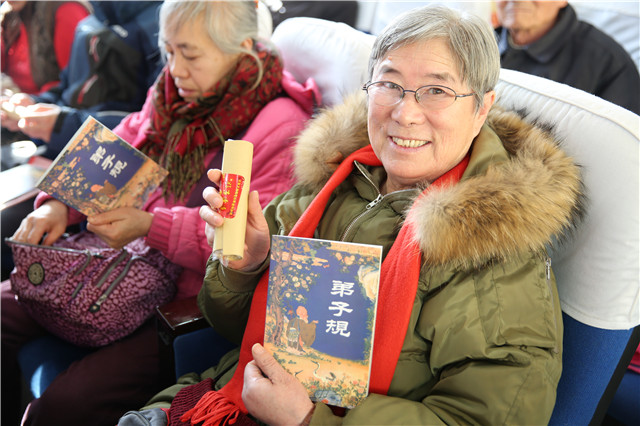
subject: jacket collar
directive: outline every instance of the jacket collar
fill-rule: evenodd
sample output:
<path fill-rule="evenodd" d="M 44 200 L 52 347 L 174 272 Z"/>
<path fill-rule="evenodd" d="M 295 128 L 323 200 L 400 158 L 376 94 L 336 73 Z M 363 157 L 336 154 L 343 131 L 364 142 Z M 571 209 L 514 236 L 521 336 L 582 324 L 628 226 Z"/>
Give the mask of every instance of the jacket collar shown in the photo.
<path fill-rule="evenodd" d="M 423 252 L 424 260 L 432 264 L 451 264 L 457 267 L 477 267 L 490 261 L 500 260 L 527 251 L 541 251 L 555 237 L 561 237 L 573 228 L 582 214 L 582 183 L 578 166 L 558 147 L 558 143 L 547 128 L 529 123 L 517 114 L 494 107 L 490 112 L 487 122 L 472 145 L 471 161 L 460 183 L 444 190 L 432 191 L 418 201 L 406 219 L 413 222 L 417 240 Z M 295 153 L 295 169 L 298 182 L 315 190 L 319 190 L 341 160 L 357 149 L 368 144 L 366 101 L 364 96 L 353 95 L 342 104 L 324 111 L 312 121 L 299 137 Z"/>

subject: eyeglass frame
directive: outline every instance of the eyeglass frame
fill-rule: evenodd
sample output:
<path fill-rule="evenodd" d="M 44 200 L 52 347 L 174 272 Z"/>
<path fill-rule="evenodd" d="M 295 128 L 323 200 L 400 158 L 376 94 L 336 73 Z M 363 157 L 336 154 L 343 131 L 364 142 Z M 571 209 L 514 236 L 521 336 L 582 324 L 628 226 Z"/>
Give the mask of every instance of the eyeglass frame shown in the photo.
<path fill-rule="evenodd" d="M 396 103 L 388 105 L 379 105 L 382 106 L 394 106 L 400 103 L 404 99 L 405 93 L 409 92 L 413 93 L 417 104 L 421 106 L 425 107 L 425 105 L 421 104 L 418 98 L 418 91 L 424 88 L 429 87 L 444 88 L 449 90 L 454 93 L 454 98 L 453 102 L 449 105 L 440 109 L 445 109 L 449 107 L 454 104 L 457 98 L 462 98 L 472 96 L 476 94 L 475 92 L 471 92 L 467 94 L 459 94 L 453 89 L 447 86 L 441 85 L 427 85 L 421 86 L 414 90 L 405 89 L 403 86 L 394 82 L 386 80 L 372 82 L 370 81 L 363 85 L 362 89 L 369 95 L 368 88 L 373 85 L 379 83 L 390 83 L 398 87 L 402 90 L 402 94 Z"/>

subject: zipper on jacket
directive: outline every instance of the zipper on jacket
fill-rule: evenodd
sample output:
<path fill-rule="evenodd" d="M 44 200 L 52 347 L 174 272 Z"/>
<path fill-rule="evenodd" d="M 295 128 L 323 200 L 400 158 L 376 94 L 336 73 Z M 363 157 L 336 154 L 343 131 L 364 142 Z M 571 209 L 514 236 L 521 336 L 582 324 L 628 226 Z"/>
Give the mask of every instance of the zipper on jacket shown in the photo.
<path fill-rule="evenodd" d="M 341 236 L 339 241 L 344 241 L 346 237 L 355 224 L 364 216 L 370 212 L 373 208 L 381 202 L 384 197 L 382 194 L 378 194 L 378 195 L 374 200 L 370 202 L 365 206 L 365 210 L 362 212 L 351 221 Z"/>
<path fill-rule="evenodd" d="M 547 256 L 545 259 L 545 270 L 547 287 L 548 289 L 550 298 L 552 302 L 552 306 L 555 305 L 555 299 L 554 301 L 553 291 L 551 283 L 551 266 L 552 262 L 550 257 Z M 553 321 L 557 335 L 559 331 L 558 328 L 558 324 L 554 309 L 552 313 Z M 553 349 L 554 353 L 559 353 L 559 349 L 557 345 Z"/>
<path fill-rule="evenodd" d="M 373 208 L 380 204 L 385 197 L 392 194 L 403 191 L 409 191 L 407 190 L 396 191 L 389 194 L 382 195 L 379 190 L 375 183 L 371 180 L 360 164 L 361 163 L 355 162 L 355 166 L 357 167 L 361 174 L 371 186 L 377 193 L 377 197 L 366 205 L 364 211 L 354 218 L 345 229 L 345 231 L 341 234 L 340 241 L 344 241 L 350 231 L 355 225 L 358 221 L 373 210 Z"/>
<path fill-rule="evenodd" d="M 359 163 L 355 162 L 354 164 L 358 169 L 361 174 L 366 180 L 370 185 L 378 194 L 376 198 L 365 206 L 365 210 L 353 219 L 345 229 L 341 236 L 339 240 L 344 241 L 346 237 L 355 224 L 364 216 L 370 212 L 373 208 L 381 202 L 384 197 L 380 192 L 378 188 L 375 184 L 370 178 L 364 171 Z"/>

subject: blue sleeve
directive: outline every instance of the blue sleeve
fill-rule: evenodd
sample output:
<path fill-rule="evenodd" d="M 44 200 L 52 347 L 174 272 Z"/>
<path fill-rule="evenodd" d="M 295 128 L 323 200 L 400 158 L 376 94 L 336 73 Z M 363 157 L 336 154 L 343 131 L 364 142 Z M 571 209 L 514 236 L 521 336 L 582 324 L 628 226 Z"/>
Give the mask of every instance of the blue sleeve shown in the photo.
<path fill-rule="evenodd" d="M 53 160 L 60 153 L 82 124 L 89 116 L 92 116 L 110 129 L 114 128 L 131 112 L 125 111 L 95 111 L 83 110 L 67 107 L 62 107 L 61 113 L 56 123 L 46 150 L 42 155 Z"/>

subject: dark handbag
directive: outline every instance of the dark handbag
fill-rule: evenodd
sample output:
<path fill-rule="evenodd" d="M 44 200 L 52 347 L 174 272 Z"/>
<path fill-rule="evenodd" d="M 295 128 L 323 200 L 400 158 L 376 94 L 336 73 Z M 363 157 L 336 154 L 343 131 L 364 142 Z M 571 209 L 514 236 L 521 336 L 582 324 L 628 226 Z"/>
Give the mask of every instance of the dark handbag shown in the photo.
<path fill-rule="evenodd" d="M 167 410 L 160 408 L 153 408 L 139 411 L 128 411 L 120 418 L 116 426 L 168 426 L 168 408 Z"/>
<path fill-rule="evenodd" d="M 152 315 L 156 306 L 169 302 L 176 292 L 175 281 L 181 271 L 180 267 L 172 263 L 159 251 L 148 246 L 143 238 L 138 238 L 120 250 L 111 249 L 95 234 L 86 231 L 70 236 L 65 235 L 51 246 L 36 245 L 5 240 L 12 250 L 15 267 L 10 276 L 11 286 L 24 308 L 39 324 L 50 332 L 76 345 L 92 347 L 103 346 L 129 335 Z"/>

